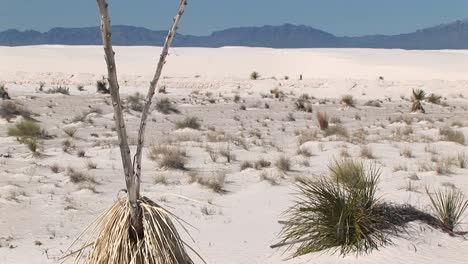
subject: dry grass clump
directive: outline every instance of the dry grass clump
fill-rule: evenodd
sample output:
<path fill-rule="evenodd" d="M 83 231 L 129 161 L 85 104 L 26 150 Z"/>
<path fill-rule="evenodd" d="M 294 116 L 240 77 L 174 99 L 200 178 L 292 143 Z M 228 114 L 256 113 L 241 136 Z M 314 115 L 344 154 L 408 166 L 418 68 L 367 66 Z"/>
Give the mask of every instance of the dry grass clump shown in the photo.
<path fill-rule="evenodd" d="M 329 126 L 329 118 L 327 114 L 328 113 L 322 112 L 317 112 L 317 119 L 319 127 L 322 130 L 327 130 Z"/>
<path fill-rule="evenodd" d="M 272 186 L 276 186 L 279 185 L 278 179 L 273 175 L 270 173 L 266 171 L 261 171 L 259 175 L 260 181 L 266 181 L 272 185 Z"/>
<path fill-rule="evenodd" d="M 174 218 L 179 221 L 174 215 L 146 197 L 141 197 L 139 204 L 141 209 L 141 219 L 143 227 L 143 234 L 138 235 L 139 240 L 132 228 L 130 213 L 130 204 L 126 198 L 121 198 L 86 230 L 86 233 L 89 237 L 84 245 L 88 245 L 77 252 L 75 262 L 79 262 L 85 258 L 85 263 L 126 263 L 130 264 L 145 263 L 155 263 L 166 264 L 183 263 L 192 264 L 193 262 L 185 250 L 185 244 L 180 237 L 171 219 Z"/>
<path fill-rule="evenodd" d="M 155 105 L 155 109 L 159 112 L 163 114 L 169 114 L 173 113 L 175 114 L 179 114 L 180 112 L 172 103 L 168 98 L 162 98 L 158 100 L 157 100 Z"/>
<path fill-rule="evenodd" d="M 400 151 L 400 156 L 403 156 L 407 158 L 412 158 L 414 157 L 412 151 L 412 149 L 408 146 L 403 147 Z"/>
<path fill-rule="evenodd" d="M 13 101 L 5 101 L 0 104 L 0 117 L 5 118 L 8 122 L 12 119 L 18 116 L 20 116 L 27 120 L 31 120 L 32 118 L 32 112 L 18 103 L 17 103 Z"/>
<path fill-rule="evenodd" d="M 72 141 L 73 140 L 68 139 L 64 139 L 66 140 L 63 140 L 61 144 L 62 144 L 62 151 L 66 153 L 70 153 L 70 150 L 75 148 L 75 146 Z"/>
<path fill-rule="evenodd" d="M 254 165 L 254 168 L 257 170 L 264 169 L 262 168 L 267 168 L 271 166 L 271 162 L 264 159 L 264 158 L 260 158 L 262 159 L 257 160 Z"/>
<path fill-rule="evenodd" d="M 291 169 L 291 160 L 285 156 L 283 155 L 278 158 L 278 159 L 275 163 L 276 168 L 280 171 L 284 173 L 290 171 Z"/>
<path fill-rule="evenodd" d="M 340 103 L 345 105 L 349 107 L 355 107 L 355 103 L 354 99 L 352 95 L 346 95 L 342 96 L 342 97 L 340 101 Z"/>
<path fill-rule="evenodd" d="M 154 161 L 157 162 L 160 168 L 164 168 L 184 170 L 186 169 L 185 166 L 187 162 L 186 155 L 186 151 L 176 146 L 166 145 L 154 145 L 149 149 L 148 154 L 149 158 Z"/>
<path fill-rule="evenodd" d="M 155 184 L 159 184 L 166 185 L 168 184 L 168 180 L 166 175 L 164 174 L 159 173 L 154 176 L 153 181 Z"/>
<path fill-rule="evenodd" d="M 226 159 L 227 162 L 230 163 L 236 159 L 235 153 L 234 155 L 231 150 L 229 145 L 228 147 L 227 147 L 223 149 L 219 150 L 219 154 Z"/>
<path fill-rule="evenodd" d="M 312 105 L 307 99 L 299 98 L 295 103 L 295 108 L 296 110 L 305 112 L 312 113 L 313 111 Z"/>
<path fill-rule="evenodd" d="M 378 100 L 371 100 L 367 101 L 364 105 L 364 106 L 375 107 L 381 107 L 382 101 Z"/>
<path fill-rule="evenodd" d="M 65 95 L 70 95 L 70 92 L 68 87 L 60 86 L 55 87 L 51 88 L 46 91 L 47 94 L 55 94 L 59 93 Z"/>
<path fill-rule="evenodd" d="M 451 167 L 453 162 L 450 158 L 444 158 L 437 160 L 433 168 L 439 176 L 440 175 L 447 175 L 452 173 Z"/>
<path fill-rule="evenodd" d="M 226 191 L 224 189 L 226 177 L 226 171 L 222 170 L 217 170 L 219 171 L 214 172 L 211 177 L 207 177 L 201 176 L 196 172 L 190 172 L 189 175 L 189 183 L 197 183 L 210 189 L 217 193 L 225 193 Z"/>
<path fill-rule="evenodd" d="M 313 156 L 312 152 L 308 149 L 304 147 L 299 147 L 296 153 L 298 155 L 304 156 L 305 157 L 309 157 Z"/>
<path fill-rule="evenodd" d="M 468 207 L 468 200 L 465 199 L 465 195 L 458 189 L 448 188 L 444 191 L 439 190 L 432 194 L 431 194 L 426 187 L 426 192 L 430 199 L 433 211 L 443 230 L 453 233 L 454 231 L 461 222 Z"/>
<path fill-rule="evenodd" d="M 465 153 L 458 153 L 457 158 L 457 162 L 459 167 L 462 168 L 467 168 L 468 163 L 468 159 Z"/>
<path fill-rule="evenodd" d="M 330 126 L 325 130 L 324 131 L 324 136 L 327 137 L 332 135 L 336 135 L 344 138 L 348 138 L 349 136 L 349 134 L 347 130 L 344 126 L 340 125 L 332 125 L 334 126 Z"/>
<path fill-rule="evenodd" d="M 318 132 L 315 130 L 302 130 L 301 132 L 300 130 L 297 140 L 298 140 L 298 144 L 301 145 L 307 142 L 312 141 L 317 141 L 318 139 Z"/>
<path fill-rule="evenodd" d="M 374 159 L 375 157 L 372 150 L 369 146 L 365 145 L 362 145 L 360 148 L 360 157 L 363 158 L 370 159 Z"/>
<path fill-rule="evenodd" d="M 62 169 L 58 164 L 54 164 L 50 166 L 50 170 L 54 173 L 56 173 L 56 174 L 62 171 Z"/>
<path fill-rule="evenodd" d="M 245 170 L 249 168 L 254 168 L 254 164 L 252 162 L 248 161 L 243 161 L 240 165 L 240 169 L 241 171 Z"/>
<path fill-rule="evenodd" d="M 87 169 L 90 170 L 97 169 L 97 163 L 96 163 L 90 159 L 87 159 L 85 163 Z"/>
<path fill-rule="evenodd" d="M 129 108 L 134 111 L 138 112 L 142 112 L 144 107 L 144 101 L 143 103 L 144 97 L 144 96 L 138 92 L 134 93 L 136 94 L 130 95 L 127 99 L 127 103 Z"/>
<path fill-rule="evenodd" d="M 175 123 L 177 129 L 189 128 L 198 130 L 201 128 L 201 124 L 197 117 L 187 117 L 183 120 L 179 121 Z"/>
<path fill-rule="evenodd" d="M 456 131 L 449 127 L 444 127 L 446 128 L 441 128 L 439 129 L 439 133 L 443 138 L 443 140 L 458 143 L 464 145 L 465 143 L 465 137 L 462 131 Z"/>
<path fill-rule="evenodd" d="M 68 136 L 72 138 L 74 138 L 75 135 L 77 131 L 77 128 L 73 127 L 66 127 L 62 129 L 64 133 Z"/>
<path fill-rule="evenodd" d="M 80 171 L 78 171 L 71 167 L 68 167 L 67 170 L 67 176 L 69 176 L 71 182 L 74 183 L 84 183 L 97 184 L 97 181 L 91 176 L 84 173 Z"/>

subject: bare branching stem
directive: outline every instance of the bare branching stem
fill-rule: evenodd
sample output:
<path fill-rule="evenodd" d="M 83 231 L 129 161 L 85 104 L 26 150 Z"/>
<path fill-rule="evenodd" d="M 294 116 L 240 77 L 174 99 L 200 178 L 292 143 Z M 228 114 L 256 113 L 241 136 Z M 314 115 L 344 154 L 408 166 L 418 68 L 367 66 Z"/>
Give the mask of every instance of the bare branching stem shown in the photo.
<path fill-rule="evenodd" d="M 108 13 L 108 5 L 106 0 L 97 0 L 101 21 L 101 31 L 108 73 L 108 78 L 115 120 L 125 177 L 126 185 L 128 193 L 128 199 L 131 206 L 131 211 L 132 225 L 138 235 L 142 234 L 141 210 L 139 205 L 141 168 L 142 152 L 144 144 L 146 124 L 155 90 L 161 75 L 170 47 L 175 36 L 178 25 L 187 5 L 187 0 L 181 0 L 177 13 L 174 19 L 165 41 L 154 76 L 150 84 L 144 108 L 142 114 L 138 135 L 138 143 L 136 153 L 132 163 L 131 152 L 129 147 L 125 123 L 123 116 L 117 74 L 114 52 L 112 46 L 112 38 L 109 14 Z"/>
<path fill-rule="evenodd" d="M 137 142 L 137 148 L 136 153 L 134 159 L 135 177 L 139 179 L 141 174 L 141 170 L 142 150 L 144 146 L 145 134 L 148 116 L 157 85 L 161 76 L 163 68 L 165 64 L 169 49 L 176 34 L 177 29 L 181 18 L 184 13 L 187 4 L 187 0 L 181 0 L 177 13 L 173 20 L 173 22 L 166 38 L 154 76 L 150 84 L 148 91 L 144 108 L 142 114 L 139 131 Z"/>

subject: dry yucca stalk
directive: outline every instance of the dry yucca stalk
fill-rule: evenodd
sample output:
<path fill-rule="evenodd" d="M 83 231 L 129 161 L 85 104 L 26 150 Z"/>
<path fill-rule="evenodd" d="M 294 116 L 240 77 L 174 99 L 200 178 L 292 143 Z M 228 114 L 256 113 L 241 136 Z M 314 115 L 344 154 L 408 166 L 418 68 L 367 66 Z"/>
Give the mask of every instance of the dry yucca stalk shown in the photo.
<path fill-rule="evenodd" d="M 174 38 L 177 27 L 187 4 L 187 0 L 180 0 L 179 8 L 167 36 L 157 67 L 155 74 L 152 80 L 146 97 L 139 128 L 136 154 L 132 160 L 121 103 L 114 52 L 112 46 L 111 30 L 107 0 L 97 0 L 101 19 L 101 28 L 113 109 L 125 177 L 127 197 L 119 200 L 94 223 L 85 231 L 82 237 L 89 237 L 82 248 L 74 252 L 76 254 L 75 262 L 82 262 L 96 264 L 119 263 L 140 264 L 144 263 L 155 264 L 189 264 L 193 263 L 185 248 L 186 244 L 181 239 L 171 219 L 176 217 L 149 199 L 140 195 L 141 159 L 147 118 L 158 81 L 159 81 L 169 48 Z"/>

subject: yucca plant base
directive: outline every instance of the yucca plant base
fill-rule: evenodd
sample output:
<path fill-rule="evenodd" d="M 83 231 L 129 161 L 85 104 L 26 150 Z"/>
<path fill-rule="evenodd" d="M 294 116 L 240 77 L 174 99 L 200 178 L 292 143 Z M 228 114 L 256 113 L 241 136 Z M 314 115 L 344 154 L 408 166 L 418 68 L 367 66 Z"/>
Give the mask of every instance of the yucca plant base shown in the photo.
<path fill-rule="evenodd" d="M 135 238 L 131 224 L 130 209 L 130 205 L 127 199 L 120 199 L 91 226 L 85 231 L 85 236 L 90 235 L 90 239 L 86 241 L 83 248 L 77 252 L 75 263 L 106 264 L 110 263 L 149 264 L 192 264 L 193 262 L 185 249 L 185 244 L 180 237 L 171 219 L 171 213 L 161 207 L 146 197 L 142 197 L 140 201 L 140 205 L 142 212 L 143 236 L 139 238 Z"/>

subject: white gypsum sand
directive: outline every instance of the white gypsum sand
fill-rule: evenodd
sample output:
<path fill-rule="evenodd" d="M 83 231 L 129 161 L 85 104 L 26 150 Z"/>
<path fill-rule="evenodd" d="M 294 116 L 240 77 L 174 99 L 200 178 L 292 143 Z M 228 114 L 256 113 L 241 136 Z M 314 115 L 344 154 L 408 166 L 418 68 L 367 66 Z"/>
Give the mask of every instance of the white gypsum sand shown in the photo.
<path fill-rule="evenodd" d="M 166 115 L 154 110 L 149 118 L 147 146 L 171 144 L 186 152 L 186 170 L 171 169 L 151 160 L 151 153 L 144 153 L 143 162 L 142 194 L 159 203 L 195 227 L 188 229 L 195 240 L 195 249 L 210 263 L 402 263 L 465 263 L 468 257 L 466 240 L 448 235 L 419 222 L 411 223 L 411 239 L 393 238 L 395 244 L 361 257 L 314 254 L 291 260 L 282 249 L 275 250 L 268 247 L 279 241 L 281 213 L 294 203 L 294 181 L 299 177 L 324 178 L 330 161 L 347 154 L 360 160 L 363 146 L 367 147 L 383 170 L 378 193 L 385 201 L 410 204 L 430 213 L 430 202 L 423 188 L 455 187 L 468 194 L 468 170 L 459 166 L 459 157 L 468 152 L 468 146 L 446 140 L 439 132 L 440 128 L 449 127 L 468 136 L 468 51 L 420 51 L 353 49 L 274 49 L 229 47 L 220 49 L 200 48 L 172 48 L 161 82 L 167 93 L 158 93 L 155 99 L 168 98 L 180 112 Z M 95 84 L 106 72 L 101 47 L 67 46 L 32 46 L 28 47 L 0 47 L 0 83 L 5 84 L 11 97 L 33 112 L 41 127 L 57 137 L 42 140 L 41 157 L 33 157 L 26 146 L 7 136 L 7 130 L 22 118 L 14 118 L 9 122 L 0 117 L 0 155 L 12 155 L 0 159 L 0 263 L 55 263 L 82 230 L 115 201 L 118 190 L 125 187 L 109 98 L 96 92 Z M 136 92 L 144 93 L 152 76 L 156 58 L 161 50 L 156 47 L 115 47 L 123 101 Z M 348 130 L 348 137 L 313 135 L 318 129 L 316 114 L 319 110 Z M 427 114 L 411 113 L 411 89 L 420 89 L 442 96 L 442 105 L 422 102 Z M 128 110 L 126 118 L 131 147 L 135 149 L 139 111 Z M 176 123 L 190 116 L 199 118 L 201 129 L 176 129 Z M 308 94 L 313 113 L 295 110 L 295 103 L 302 94 Z M 256 162 L 262 157 L 272 165 L 262 169 L 249 168 L 240 170 L 243 161 Z M 275 161 L 283 155 L 291 159 L 291 170 L 283 173 L 276 168 Z M 356 102 L 356 109 L 340 105 L 341 96 L 351 94 Z M 60 86 L 69 87 L 70 95 L 48 94 L 44 91 Z M 364 106 L 368 100 L 380 100 L 381 107 Z M 280 100 L 272 97 L 271 90 L 275 89 L 285 97 Z M 249 80 L 252 71 L 260 73 L 260 80 Z M 189 201 L 173 195 L 182 195 L 201 202 Z M 50 169 L 58 165 L 58 174 Z M 468 229 L 465 218 L 462 229 Z M 190 240 L 179 227 L 186 241 Z M 43 82 L 43 93 L 38 89 Z"/>

